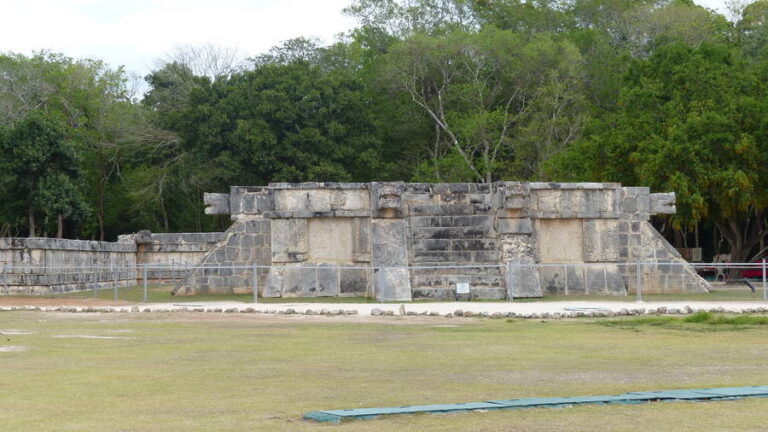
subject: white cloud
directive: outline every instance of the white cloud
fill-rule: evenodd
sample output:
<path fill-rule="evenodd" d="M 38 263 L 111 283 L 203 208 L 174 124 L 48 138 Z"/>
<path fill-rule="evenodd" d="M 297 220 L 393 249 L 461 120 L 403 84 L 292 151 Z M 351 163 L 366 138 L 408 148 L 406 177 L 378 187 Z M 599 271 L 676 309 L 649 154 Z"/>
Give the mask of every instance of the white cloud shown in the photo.
<path fill-rule="evenodd" d="M 72 57 L 100 57 L 114 66 L 124 64 L 128 70 L 145 74 L 157 59 L 177 45 L 212 43 L 218 45 L 236 47 L 247 55 L 259 54 L 287 39 L 299 36 L 316 36 L 329 43 L 337 33 L 350 29 L 354 22 L 340 12 L 350 0 L 325 0 L 321 1 L 295 0 L 276 1 L 272 0 L 132 0 L 128 1 L 80 0 L 4 0 L 0 25 L 0 50 L 27 54 L 34 50 L 45 49 L 63 53 Z"/>

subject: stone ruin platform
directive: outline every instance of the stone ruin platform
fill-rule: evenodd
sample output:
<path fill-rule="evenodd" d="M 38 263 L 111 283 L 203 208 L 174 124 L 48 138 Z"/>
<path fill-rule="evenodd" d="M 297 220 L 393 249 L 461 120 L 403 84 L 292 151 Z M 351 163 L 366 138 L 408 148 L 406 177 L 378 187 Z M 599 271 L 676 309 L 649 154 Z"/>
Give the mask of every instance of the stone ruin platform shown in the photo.
<path fill-rule="evenodd" d="M 178 295 L 249 292 L 253 283 L 251 265 L 259 265 L 257 283 L 263 297 L 369 296 L 381 301 L 495 299 L 539 297 L 546 295 L 583 295 L 598 294 L 622 296 L 636 292 L 637 262 L 642 262 L 642 293 L 684 293 L 707 292 L 710 287 L 648 221 L 652 214 L 675 214 L 675 196 L 671 193 L 652 194 L 646 187 L 624 187 L 616 183 L 539 183 L 497 182 L 489 184 L 460 183 L 444 184 L 390 182 L 386 183 L 277 183 L 256 187 L 233 186 L 228 194 L 205 194 L 206 214 L 231 215 L 233 224 L 199 263 L 205 267 L 193 271 L 173 291 Z M 469 294 L 460 293 L 456 285 L 469 286 Z"/>

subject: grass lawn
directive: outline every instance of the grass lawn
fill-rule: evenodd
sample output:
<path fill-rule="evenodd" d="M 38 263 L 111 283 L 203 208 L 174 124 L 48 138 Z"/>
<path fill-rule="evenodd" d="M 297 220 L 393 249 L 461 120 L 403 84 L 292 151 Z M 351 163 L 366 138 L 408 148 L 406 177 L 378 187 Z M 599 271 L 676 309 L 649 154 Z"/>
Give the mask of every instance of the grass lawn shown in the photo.
<path fill-rule="evenodd" d="M 460 414 L 403 416 L 330 425 L 302 421 L 302 414 L 312 410 L 476 401 L 522 397 L 613 394 L 625 391 L 768 384 L 768 328 L 764 319 L 732 321 L 709 316 L 691 320 L 656 321 L 620 320 L 485 320 L 412 317 L 381 318 L 220 314 L 88 314 L 0 312 L 0 428 L 4 431 L 318 431 L 445 431 L 524 431 L 663 430 L 668 431 L 765 430 L 767 399 L 698 403 L 660 403 L 629 406 L 583 406 L 559 409 L 536 409 Z"/>

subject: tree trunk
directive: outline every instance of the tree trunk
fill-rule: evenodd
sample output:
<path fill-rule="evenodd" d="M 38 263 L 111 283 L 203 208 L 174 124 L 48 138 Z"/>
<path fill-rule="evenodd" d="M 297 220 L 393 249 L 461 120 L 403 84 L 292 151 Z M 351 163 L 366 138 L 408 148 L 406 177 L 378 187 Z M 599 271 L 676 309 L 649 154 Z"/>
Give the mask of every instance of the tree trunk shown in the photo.
<path fill-rule="evenodd" d="M 62 214 L 57 215 L 57 237 L 55 237 L 59 239 L 63 238 L 64 226 L 64 219 Z"/>
<path fill-rule="evenodd" d="M 28 210 L 29 224 L 29 237 L 35 237 L 36 235 L 35 218 L 34 213 L 34 209 L 30 206 Z"/>
<path fill-rule="evenodd" d="M 733 216 L 721 223 L 717 223 L 717 226 L 730 247 L 731 263 L 743 263 L 750 259 L 750 253 L 765 237 L 768 232 L 765 227 L 764 222 L 764 211 L 755 211 L 740 216 Z M 741 278 L 742 269 L 732 269 L 729 273 L 729 278 L 732 280 Z"/>

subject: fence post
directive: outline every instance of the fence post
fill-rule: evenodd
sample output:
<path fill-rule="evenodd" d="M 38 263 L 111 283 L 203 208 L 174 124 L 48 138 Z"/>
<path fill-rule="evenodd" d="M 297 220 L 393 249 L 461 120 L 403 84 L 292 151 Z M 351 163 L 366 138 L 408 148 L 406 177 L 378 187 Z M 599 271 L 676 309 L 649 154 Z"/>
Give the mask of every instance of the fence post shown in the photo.
<path fill-rule="evenodd" d="M 763 290 L 763 297 L 764 301 L 768 301 L 768 286 L 766 272 L 766 258 L 762 258 L 762 268 Z"/>
<path fill-rule="evenodd" d="M 507 261 L 507 289 L 508 293 L 509 301 L 513 301 L 514 300 L 512 279 L 512 261 L 510 260 L 511 261 Z"/>
<path fill-rule="evenodd" d="M 143 263 L 143 302 L 147 302 L 148 300 L 148 290 L 147 263 Z"/>
<path fill-rule="evenodd" d="M 642 300 L 642 269 L 641 258 L 638 258 L 636 266 L 636 301 L 641 302 Z"/>
<path fill-rule="evenodd" d="M 118 300 L 118 271 L 120 270 L 114 270 L 113 276 L 114 280 L 114 301 L 117 302 Z"/>
<path fill-rule="evenodd" d="M 252 267 L 252 271 L 253 277 L 252 281 L 253 293 L 253 303 L 258 303 L 258 275 L 257 270 L 258 266 L 255 262 Z"/>

